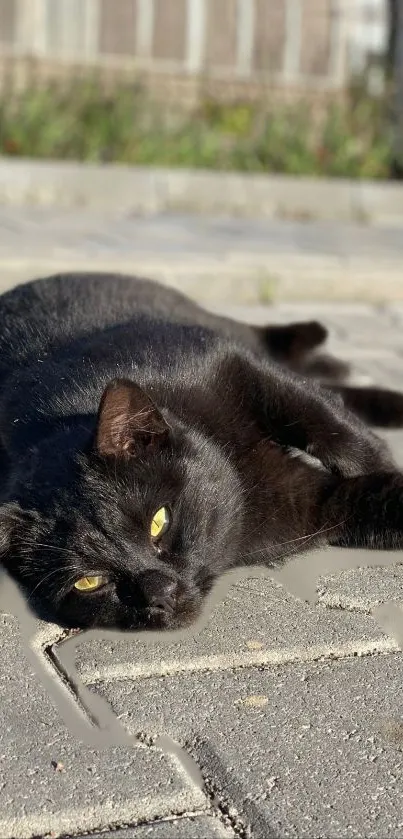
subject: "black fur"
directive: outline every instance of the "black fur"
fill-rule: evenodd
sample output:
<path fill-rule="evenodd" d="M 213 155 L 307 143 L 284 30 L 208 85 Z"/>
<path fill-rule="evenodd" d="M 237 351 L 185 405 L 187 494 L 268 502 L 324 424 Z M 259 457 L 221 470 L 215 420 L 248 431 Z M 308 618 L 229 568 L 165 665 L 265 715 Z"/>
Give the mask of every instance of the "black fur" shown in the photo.
<path fill-rule="evenodd" d="M 403 480 L 385 446 L 358 416 L 383 424 L 403 425 L 403 396 L 389 391 L 358 390 L 342 384 L 347 369 L 338 361 L 315 351 L 326 339 L 326 330 L 317 322 L 258 328 L 211 315 L 176 292 L 147 281 L 112 275 L 61 275 L 21 286 L 0 297 L 0 432 L 2 475 L 0 519 L 0 554 L 4 565 L 20 584 L 39 613 L 66 626 L 106 626 L 127 629 L 174 628 L 191 623 L 199 614 L 206 595 L 222 572 L 239 565 L 272 565 L 295 553 L 328 543 L 385 548 L 403 548 Z M 157 544 L 150 537 L 150 519 L 162 505 L 170 511 L 171 525 Z M 77 592 L 72 585 L 79 577 L 100 573 L 109 579 L 105 586 L 91 593 Z M 295 457 L 295 449 L 311 454 L 320 464 Z M 312 379 L 316 375 L 327 382 L 327 388 Z"/>

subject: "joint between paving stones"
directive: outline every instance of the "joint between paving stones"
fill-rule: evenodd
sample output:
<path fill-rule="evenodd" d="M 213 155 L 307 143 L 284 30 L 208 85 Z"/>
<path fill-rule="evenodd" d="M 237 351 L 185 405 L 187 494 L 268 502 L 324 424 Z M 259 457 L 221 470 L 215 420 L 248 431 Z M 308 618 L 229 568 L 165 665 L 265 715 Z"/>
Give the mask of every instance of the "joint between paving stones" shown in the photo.
<path fill-rule="evenodd" d="M 204 781 L 207 796 L 211 804 L 212 809 L 226 828 L 230 827 L 233 831 L 237 839 L 250 839 L 251 833 L 249 826 L 244 824 L 233 804 L 230 804 L 219 785 L 218 781 L 208 777 L 203 771 L 203 767 L 200 766 Z M 195 754 L 197 744 L 203 744 L 203 746 L 209 748 L 208 744 L 204 743 L 200 738 L 196 737 L 192 748 L 188 742 L 185 746 L 194 759 L 199 763 Z"/>
<path fill-rule="evenodd" d="M 136 741 L 138 745 L 142 745 L 147 748 L 158 749 L 168 755 L 177 759 L 183 773 L 191 784 L 195 784 L 195 779 L 186 764 L 191 762 L 190 770 L 197 768 L 201 781 L 201 791 L 208 803 L 212 804 L 210 792 L 198 762 L 185 745 L 175 742 L 167 735 L 158 735 L 154 737 L 143 730 L 131 735 L 127 734 L 128 744 Z M 100 722 L 80 696 L 80 688 L 79 679 L 72 678 L 66 667 L 57 659 L 54 653 L 55 642 L 44 647 L 44 652 L 54 668 L 58 676 L 71 693 L 79 709 L 97 730 L 100 730 Z M 215 814 L 221 823 L 228 827 L 226 813 L 219 807 L 217 802 L 213 809 L 210 805 L 211 815 Z M 176 819 L 199 815 L 203 811 L 183 812 L 174 813 Z M 117 831 L 122 828 L 121 824 L 110 825 L 109 830 Z M 236 835 L 243 839 L 247 839 L 247 834 L 237 830 Z M 124 827 L 137 827 L 141 825 L 132 823 Z M 58 642 L 66 640 L 66 636 L 64 632 Z M 114 718 L 118 719 L 110 707 L 109 712 Z M 154 820 L 148 820 L 143 824 L 152 824 Z M 87 835 L 78 833 L 77 836 L 83 836 Z M 100 832 L 99 828 L 92 833 Z M 167 821 L 157 819 L 154 821 Z"/>
<path fill-rule="evenodd" d="M 265 818 L 260 815 L 258 804 L 249 795 L 245 793 L 240 782 L 236 780 L 232 782 L 233 794 L 230 798 L 243 802 L 245 813 L 249 821 L 245 822 L 234 805 L 230 803 L 228 796 L 224 794 L 225 782 L 224 777 L 227 773 L 227 769 L 216 752 L 210 741 L 204 740 L 196 735 L 192 745 L 188 744 L 188 748 L 199 763 L 204 777 L 206 787 L 209 793 L 213 807 L 221 813 L 226 826 L 230 825 L 238 839 L 251 839 L 255 834 L 270 839 L 278 839 L 271 830 Z M 204 763 L 215 768 L 215 779 L 211 778 L 205 775 L 203 768 Z M 235 794 L 234 785 L 237 790 Z"/>
<path fill-rule="evenodd" d="M 193 811 L 185 811 L 181 814 L 165 818 L 156 817 L 155 819 L 142 820 L 138 821 L 122 822 L 115 821 L 109 824 L 102 826 L 102 829 L 98 827 L 90 831 L 76 831 L 58 835 L 57 839 L 86 839 L 86 837 L 98 836 L 104 833 L 117 833 L 121 831 L 133 830 L 142 827 L 146 827 L 179 822 L 188 819 L 192 819 L 201 818 L 206 816 L 206 811 L 198 810 Z M 33 835 L 32 839 L 52 839 L 52 834 Z"/>
<path fill-rule="evenodd" d="M 98 728 L 97 720 L 96 718 L 87 707 L 80 697 L 78 688 L 75 683 L 71 678 L 69 674 L 62 664 L 55 655 L 53 649 L 57 644 L 64 640 L 67 637 L 63 634 L 59 640 L 46 646 L 43 651 L 54 670 L 57 676 L 62 682 L 65 688 L 68 690 L 79 710 L 94 727 Z"/>

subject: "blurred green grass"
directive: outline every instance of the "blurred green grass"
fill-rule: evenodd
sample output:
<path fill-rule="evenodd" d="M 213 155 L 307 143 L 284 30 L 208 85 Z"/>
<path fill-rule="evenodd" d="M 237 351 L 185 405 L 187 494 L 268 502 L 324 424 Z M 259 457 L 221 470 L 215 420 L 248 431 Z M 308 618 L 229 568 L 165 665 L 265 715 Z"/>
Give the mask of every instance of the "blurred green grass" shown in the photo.
<path fill-rule="evenodd" d="M 320 118 L 312 117 L 312 107 L 306 102 L 289 105 L 243 102 L 225 103 L 206 97 L 192 113 L 166 108 L 151 100 L 138 84 L 122 85 L 108 92 L 94 79 L 74 80 L 68 85 L 33 86 L 21 92 L 9 91 L 0 97 L 0 154 L 37 158 L 215 169 L 215 170 L 363 178 L 388 178 L 391 172 L 392 140 L 386 99 L 372 99 L 360 90 L 351 90 L 343 103 L 332 103 Z"/>

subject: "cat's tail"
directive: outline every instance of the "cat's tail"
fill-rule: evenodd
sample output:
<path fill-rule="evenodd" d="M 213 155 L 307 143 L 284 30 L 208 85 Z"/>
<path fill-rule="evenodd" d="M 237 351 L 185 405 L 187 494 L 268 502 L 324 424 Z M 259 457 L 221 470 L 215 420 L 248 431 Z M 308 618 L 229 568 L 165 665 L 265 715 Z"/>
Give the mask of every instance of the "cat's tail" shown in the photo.
<path fill-rule="evenodd" d="M 374 386 L 368 387 L 360 387 L 336 384 L 326 384 L 325 388 L 341 395 L 346 407 L 368 424 L 381 428 L 398 428 L 403 427 L 403 393 Z"/>

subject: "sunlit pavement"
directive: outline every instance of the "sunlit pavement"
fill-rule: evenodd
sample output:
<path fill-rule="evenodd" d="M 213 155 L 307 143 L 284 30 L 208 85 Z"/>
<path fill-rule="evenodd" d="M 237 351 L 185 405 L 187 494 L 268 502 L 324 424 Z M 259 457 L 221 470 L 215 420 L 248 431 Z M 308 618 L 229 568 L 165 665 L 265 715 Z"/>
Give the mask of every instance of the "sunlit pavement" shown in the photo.
<path fill-rule="evenodd" d="M 161 214 L 142 217 L 126 212 L 116 213 L 96 212 L 86 208 L 18 207 L 0 205 L 0 292 L 18 282 L 53 273 L 71 270 L 99 270 L 135 273 L 165 281 L 209 303 L 266 303 L 277 298 L 284 300 L 357 300 L 376 303 L 399 299 L 403 302 L 403 238 L 400 226 L 371 226 L 338 222 L 206 217 L 181 214 Z"/>

